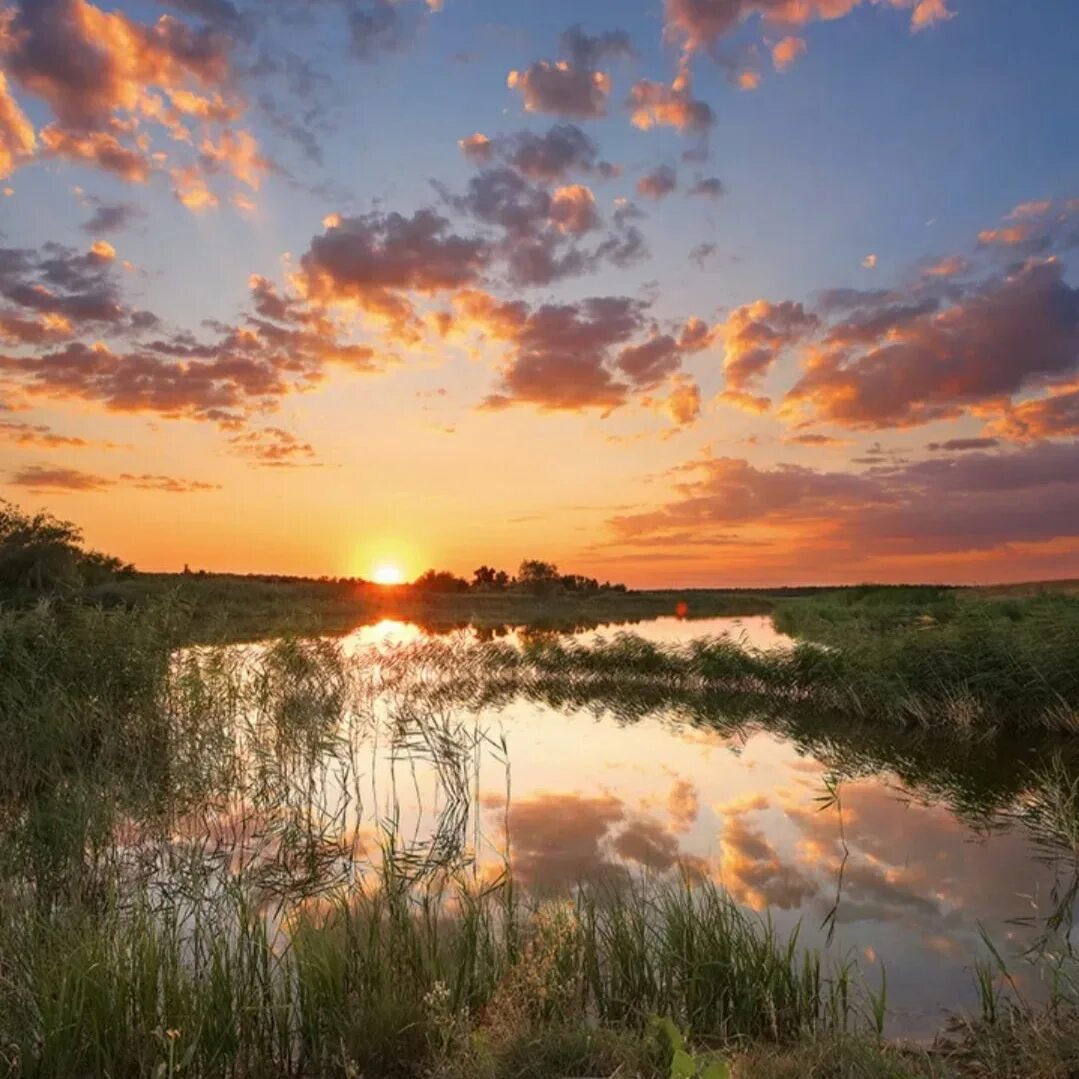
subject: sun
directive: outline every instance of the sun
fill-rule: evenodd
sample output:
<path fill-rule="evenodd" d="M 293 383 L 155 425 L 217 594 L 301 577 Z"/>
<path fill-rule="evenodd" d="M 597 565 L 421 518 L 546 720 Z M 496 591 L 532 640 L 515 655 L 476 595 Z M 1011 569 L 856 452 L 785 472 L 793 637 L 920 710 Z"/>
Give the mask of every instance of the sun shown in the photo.
<path fill-rule="evenodd" d="M 372 580 L 376 583 L 382 585 L 397 585 L 404 582 L 404 575 L 401 570 L 397 565 L 390 563 L 381 563 L 376 568 L 372 576 Z"/>

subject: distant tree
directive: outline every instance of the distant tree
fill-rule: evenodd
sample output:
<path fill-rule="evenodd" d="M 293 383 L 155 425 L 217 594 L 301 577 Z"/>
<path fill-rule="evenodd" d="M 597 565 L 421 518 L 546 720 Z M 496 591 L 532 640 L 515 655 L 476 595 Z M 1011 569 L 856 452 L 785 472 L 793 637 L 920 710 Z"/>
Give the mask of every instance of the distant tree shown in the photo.
<path fill-rule="evenodd" d="M 509 575 L 503 570 L 496 570 L 492 567 L 483 565 L 474 571 L 472 587 L 478 590 L 497 591 L 504 591 L 512 581 Z"/>
<path fill-rule="evenodd" d="M 11 503 L 0 500 L 0 589 L 6 592 L 38 594 L 67 591 L 104 582 L 118 575 L 132 573 L 134 568 L 110 556 L 84 549 L 82 531 L 74 524 L 59 519 L 48 513 L 27 514 Z"/>
<path fill-rule="evenodd" d="M 525 589 L 535 595 L 547 595 L 554 591 L 559 582 L 558 570 L 555 564 L 537 560 L 524 560 L 520 565 L 518 573 L 518 581 Z"/>
<path fill-rule="evenodd" d="M 493 568 L 486 565 L 482 565 L 474 571 L 472 586 L 481 589 L 493 587 L 496 575 L 496 571 Z"/>
<path fill-rule="evenodd" d="M 413 582 L 413 587 L 421 592 L 454 593 L 468 591 L 469 583 L 464 579 L 446 571 L 427 570 Z"/>
<path fill-rule="evenodd" d="M 563 575 L 560 579 L 561 588 L 565 591 L 583 593 L 592 593 L 600 590 L 600 586 L 597 579 L 579 575 Z"/>

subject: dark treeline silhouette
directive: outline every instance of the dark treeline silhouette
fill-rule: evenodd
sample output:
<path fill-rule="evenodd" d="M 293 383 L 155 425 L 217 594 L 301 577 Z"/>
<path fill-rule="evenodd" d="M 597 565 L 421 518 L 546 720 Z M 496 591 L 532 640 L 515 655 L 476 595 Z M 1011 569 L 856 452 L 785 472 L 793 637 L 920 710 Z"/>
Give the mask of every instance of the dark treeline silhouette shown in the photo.
<path fill-rule="evenodd" d="M 536 597 L 570 593 L 579 595 L 606 592 L 627 592 L 625 584 L 602 583 L 596 578 L 573 574 L 561 574 L 554 563 L 530 559 L 521 562 L 516 577 L 484 564 L 475 570 L 471 582 L 448 571 L 428 570 L 414 581 L 410 587 L 421 592 L 452 593 L 477 592 L 522 592 Z"/>
<path fill-rule="evenodd" d="M 0 499 L 0 598 L 7 602 L 32 601 L 43 596 L 70 593 L 134 574 L 134 568 L 119 559 L 84 547 L 82 531 L 74 524 L 59 519 L 46 512 L 31 514 L 8 502 Z"/>

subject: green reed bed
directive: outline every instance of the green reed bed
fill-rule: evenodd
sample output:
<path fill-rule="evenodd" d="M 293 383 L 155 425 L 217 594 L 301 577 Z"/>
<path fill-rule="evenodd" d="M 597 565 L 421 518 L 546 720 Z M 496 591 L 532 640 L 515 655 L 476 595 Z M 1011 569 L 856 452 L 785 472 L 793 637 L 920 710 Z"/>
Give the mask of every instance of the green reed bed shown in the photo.
<path fill-rule="evenodd" d="M 529 1045 L 573 1033 L 583 1047 L 592 1039 L 644 1047 L 650 1014 L 667 1015 L 701 1042 L 732 1046 L 751 1041 L 782 1043 L 863 1025 L 847 968 L 828 977 L 818 958 L 735 905 L 712 883 L 640 884 L 581 891 L 571 900 L 543 903 L 517 898 L 507 883 L 481 891 L 462 882 L 424 889 L 402 888 L 386 873 L 362 886 L 286 911 L 287 904 L 252 906 L 237 886 L 193 903 L 154 903 L 149 893 L 97 908 L 78 906 L 45 913 L 6 902 L 0 917 L 0 1064 L 19 1076 L 195 1074 L 200 1075 L 344 1075 L 505 1074 L 500 1063 Z"/>
<path fill-rule="evenodd" d="M 581 680 L 627 684 L 651 682 L 708 688 L 715 692 L 759 698 L 762 702 L 807 701 L 860 718 L 903 723 L 965 735 L 1037 728 L 1068 731 L 1079 728 L 1079 601 L 1061 600 L 1036 605 L 1015 619 L 989 604 L 974 603 L 948 621 L 919 623 L 876 633 L 848 627 L 831 635 L 842 643 L 821 645 L 799 642 L 789 649 L 758 650 L 731 639 L 700 640 L 683 646 L 660 646 L 626 634 L 590 642 L 554 639 L 528 643 L 519 651 L 503 647 L 489 649 L 485 661 L 499 677 Z"/>

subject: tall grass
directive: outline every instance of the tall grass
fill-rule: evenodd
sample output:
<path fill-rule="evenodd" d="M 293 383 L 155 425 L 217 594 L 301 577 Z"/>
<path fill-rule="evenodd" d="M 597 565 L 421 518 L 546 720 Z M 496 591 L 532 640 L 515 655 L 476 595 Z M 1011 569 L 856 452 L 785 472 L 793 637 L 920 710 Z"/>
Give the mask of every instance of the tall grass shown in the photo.
<path fill-rule="evenodd" d="M 512 861 L 495 873 L 478 871 L 475 797 L 479 756 L 499 748 L 459 708 L 522 692 L 556 700 L 612 701 L 629 718 L 662 708 L 708 724 L 782 721 L 761 705 L 830 706 L 871 717 L 886 693 L 873 679 L 901 686 L 920 649 L 951 640 L 956 656 L 935 660 L 939 678 L 1000 665 L 1006 641 L 1016 670 L 1034 662 L 1058 695 L 1071 692 L 1060 669 L 1071 643 L 1034 647 L 1054 637 L 1040 615 L 988 620 L 1002 643 L 979 658 L 959 645 L 975 627 L 965 611 L 930 629 L 893 630 L 852 649 L 804 646 L 768 655 L 723 640 L 666 650 L 626 636 L 605 644 L 531 643 L 521 648 L 435 643 L 351 659 L 331 642 L 284 641 L 256 649 L 176 648 L 186 633 L 175 612 L 40 608 L 0 622 L 0 1076 L 461 1077 L 667 1076 L 671 1064 L 649 1018 L 668 1017 L 699 1047 L 719 1048 L 749 1075 L 810 1074 L 1038 1074 L 1045 1061 L 1066 1066 L 1078 995 L 1061 960 L 1051 1012 L 1019 1011 L 988 982 L 987 1013 L 938 1054 L 909 1055 L 880 1045 L 887 998 L 866 992 L 854 967 L 822 956 L 736 904 L 712 879 L 694 877 L 644 879 L 622 872 L 544 902 L 514 882 Z M 1057 855 L 1079 834 L 1075 772 L 1061 756 L 1037 775 L 1006 783 L 992 798 L 1013 807 Z M 396 784 L 424 768 L 438 790 L 420 835 L 402 834 Z M 390 789 L 366 806 L 361 778 L 376 752 L 390 754 Z M 1012 699 L 997 681 L 970 676 L 955 689 L 996 707 Z M 787 719 L 778 729 L 844 756 L 843 742 Z M 880 716 L 921 722 L 910 701 L 930 702 L 937 684 L 922 671 L 922 694 Z M 971 800 L 960 774 L 937 769 L 932 781 Z M 893 767 L 862 744 L 855 767 Z M 1028 1071 L 1008 1071 L 1008 1045 Z M 847 1071 L 828 1070 L 828 1059 L 854 1061 Z M 374 822 L 360 844 L 360 821 Z"/>
<path fill-rule="evenodd" d="M 946 622 L 921 622 L 883 632 L 863 632 L 858 622 L 830 630 L 831 645 L 797 643 L 788 649 L 758 650 L 728 638 L 701 640 L 682 646 L 660 646 L 626 634 L 589 643 L 556 639 L 527 643 L 521 650 L 493 646 L 485 657 L 492 674 L 525 684 L 537 680 L 590 681 L 601 685 L 687 687 L 723 694 L 733 701 L 755 699 L 759 706 L 803 702 L 860 719 L 913 725 L 928 730 L 967 736 L 1014 730 L 1073 731 L 1079 729 L 1079 601 L 1069 598 L 1033 604 L 1017 618 L 988 603 L 973 603 Z"/>

